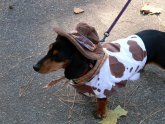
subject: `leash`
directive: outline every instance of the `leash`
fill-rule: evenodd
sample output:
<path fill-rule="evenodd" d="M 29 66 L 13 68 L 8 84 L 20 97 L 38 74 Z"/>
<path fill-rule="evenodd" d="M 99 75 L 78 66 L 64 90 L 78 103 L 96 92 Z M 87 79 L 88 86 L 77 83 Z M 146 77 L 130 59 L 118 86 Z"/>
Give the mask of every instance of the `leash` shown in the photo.
<path fill-rule="evenodd" d="M 130 3 L 131 1 L 132 0 L 128 0 L 118 15 L 115 19 L 114 21 L 106 32 L 105 31 L 103 39 L 99 42 L 104 42 L 105 40 L 109 35 L 111 31 L 121 16 L 124 12 Z M 61 78 L 54 80 L 50 82 L 45 86 L 42 88 L 46 88 L 51 87 L 61 81 L 66 79 L 63 75 Z"/>
<path fill-rule="evenodd" d="M 109 36 L 111 31 L 121 16 L 124 12 L 128 6 L 130 4 L 131 0 L 128 0 L 118 15 L 115 19 L 114 21 L 109 28 L 104 34 L 104 36 L 102 40 L 99 42 L 104 42 L 107 37 Z"/>

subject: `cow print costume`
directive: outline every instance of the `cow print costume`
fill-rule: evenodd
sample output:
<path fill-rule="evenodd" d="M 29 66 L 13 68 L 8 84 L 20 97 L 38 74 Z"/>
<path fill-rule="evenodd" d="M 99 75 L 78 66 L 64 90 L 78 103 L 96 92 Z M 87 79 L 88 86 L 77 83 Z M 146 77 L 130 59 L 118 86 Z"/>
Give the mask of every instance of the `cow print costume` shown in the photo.
<path fill-rule="evenodd" d="M 145 64 L 147 59 L 147 55 L 146 50 L 144 44 L 142 40 L 139 36 L 135 35 L 133 35 L 123 39 L 119 39 L 119 40 L 108 43 L 103 44 L 104 51 L 110 56 L 106 59 L 99 72 L 93 79 L 86 83 L 81 85 L 72 85 L 81 92 L 87 95 L 96 95 L 98 99 L 99 98 L 105 98 L 111 95 L 113 91 L 115 91 L 117 88 L 124 87 L 128 79 L 129 80 L 136 80 L 140 78 L 140 72 L 142 68 L 143 68 Z"/>

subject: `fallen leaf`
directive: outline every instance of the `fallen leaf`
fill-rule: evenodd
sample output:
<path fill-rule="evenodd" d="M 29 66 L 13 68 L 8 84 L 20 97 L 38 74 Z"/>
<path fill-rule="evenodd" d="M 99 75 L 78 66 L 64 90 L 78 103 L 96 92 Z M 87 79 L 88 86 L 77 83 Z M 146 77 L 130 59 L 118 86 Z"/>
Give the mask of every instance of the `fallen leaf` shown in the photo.
<path fill-rule="evenodd" d="M 84 10 L 80 8 L 74 7 L 74 13 L 77 14 L 85 12 L 84 11 Z"/>
<path fill-rule="evenodd" d="M 156 7 L 152 6 L 148 5 L 150 4 L 146 4 L 140 9 L 142 10 L 140 10 L 143 15 L 150 14 L 151 15 L 156 14 L 160 14 L 163 9 L 161 8 Z"/>
<path fill-rule="evenodd" d="M 98 123 L 103 124 L 116 124 L 117 123 L 117 119 L 118 119 L 122 116 L 126 116 L 128 112 L 126 111 L 122 108 L 121 107 L 119 104 L 114 110 L 109 110 L 107 111 L 107 115 L 103 120 Z"/>

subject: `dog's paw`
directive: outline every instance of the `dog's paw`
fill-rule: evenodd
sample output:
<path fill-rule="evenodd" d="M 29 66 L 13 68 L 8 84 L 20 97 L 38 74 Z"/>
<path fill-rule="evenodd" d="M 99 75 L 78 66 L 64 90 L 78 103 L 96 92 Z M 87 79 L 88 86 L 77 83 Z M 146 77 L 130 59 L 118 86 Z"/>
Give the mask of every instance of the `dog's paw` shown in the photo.
<path fill-rule="evenodd" d="M 96 114 L 98 118 L 102 118 L 106 117 L 106 110 L 97 110 Z"/>
<path fill-rule="evenodd" d="M 104 119 L 102 118 L 106 117 L 106 112 L 104 111 L 99 110 L 97 111 L 96 111 L 93 113 L 95 118 L 98 119 Z"/>

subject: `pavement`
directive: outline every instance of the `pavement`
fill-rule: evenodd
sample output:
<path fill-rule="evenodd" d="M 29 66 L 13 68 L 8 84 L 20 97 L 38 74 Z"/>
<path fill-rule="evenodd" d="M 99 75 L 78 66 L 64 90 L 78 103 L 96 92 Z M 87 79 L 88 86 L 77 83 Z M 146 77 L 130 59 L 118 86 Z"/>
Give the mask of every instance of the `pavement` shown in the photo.
<path fill-rule="evenodd" d="M 1 0 L 0 5 L 0 71 L 0 124 L 97 124 L 100 120 L 94 118 L 92 113 L 95 109 L 95 98 L 88 98 L 78 94 L 75 91 L 70 85 L 63 87 L 64 82 L 61 82 L 54 87 L 47 89 L 43 89 L 42 87 L 52 80 L 63 74 L 63 70 L 46 75 L 36 74 L 31 67 L 44 55 L 45 55 L 49 44 L 55 41 L 56 36 L 53 31 L 53 27 L 57 26 L 63 28 L 67 31 L 74 30 L 75 25 L 80 22 L 85 22 L 94 26 L 99 34 L 100 38 L 102 38 L 105 31 L 112 22 L 126 1 L 116 0 L 118 1 L 106 0 L 103 1 L 97 0 L 21 0 Z M 109 109 L 113 109 L 118 105 L 120 105 L 128 111 L 128 116 L 120 118 L 118 124 L 165 124 L 165 71 L 154 65 L 148 65 L 142 75 L 140 80 L 133 82 L 129 81 L 126 87 L 119 90 L 110 97 L 108 107 Z M 165 1 L 161 0 L 145 0 L 136 1 L 134 0 L 130 5 L 111 33 L 111 34 L 107 41 L 111 41 L 122 37 L 126 37 L 131 34 L 146 29 L 155 29 L 165 31 L 165 6 Z M 139 9 L 143 6 L 143 2 L 148 2 L 157 7 L 161 7 L 164 11 L 158 16 L 154 15 L 150 16 L 144 16 L 140 14 Z M 73 7 L 80 7 L 86 12 L 76 15 L 73 12 Z"/>

